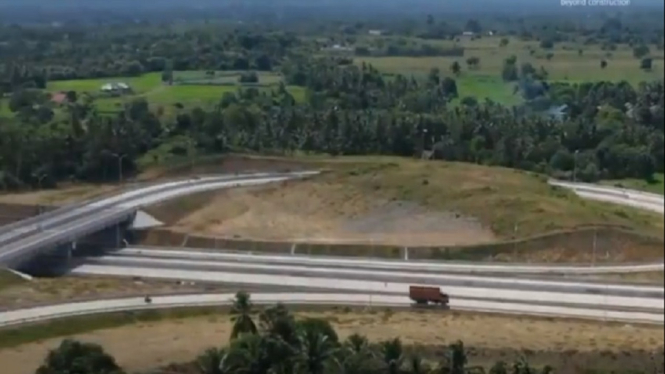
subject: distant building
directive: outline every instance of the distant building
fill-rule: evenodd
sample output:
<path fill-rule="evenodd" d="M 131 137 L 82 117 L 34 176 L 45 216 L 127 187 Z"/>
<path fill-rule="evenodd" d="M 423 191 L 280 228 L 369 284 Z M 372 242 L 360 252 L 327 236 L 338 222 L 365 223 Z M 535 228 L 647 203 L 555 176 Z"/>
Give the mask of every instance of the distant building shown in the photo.
<path fill-rule="evenodd" d="M 131 92 L 131 87 L 125 83 L 121 82 L 112 82 L 114 83 L 109 83 L 102 85 L 100 89 L 102 92 L 109 93 L 126 93 Z"/>
<path fill-rule="evenodd" d="M 370 35 L 376 36 L 380 36 L 384 34 L 383 30 L 369 30 L 368 33 Z"/>
<path fill-rule="evenodd" d="M 65 92 L 59 91 L 61 92 L 58 92 L 51 94 L 51 101 L 57 104 L 62 104 L 66 102 L 67 100 L 67 95 Z"/>
<path fill-rule="evenodd" d="M 335 44 L 333 45 L 328 47 L 322 48 L 322 50 L 332 52 L 352 52 L 354 49 L 350 47 L 339 45 L 341 44 Z"/>
<path fill-rule="evenodd" d="M 464 31 L 462 34 L 462 36 L 468 37 L 472 37 L 476 34 L 474 32 L 470 31 Z"/>
<path fill-rule="evenodd" d="M 568 106 L 564 104 L 565 105 L 550 107 L 546 112 L 547 115 L 551 118 L 559 121 L 565 119 L 565 118 L 567 114 Z"/>

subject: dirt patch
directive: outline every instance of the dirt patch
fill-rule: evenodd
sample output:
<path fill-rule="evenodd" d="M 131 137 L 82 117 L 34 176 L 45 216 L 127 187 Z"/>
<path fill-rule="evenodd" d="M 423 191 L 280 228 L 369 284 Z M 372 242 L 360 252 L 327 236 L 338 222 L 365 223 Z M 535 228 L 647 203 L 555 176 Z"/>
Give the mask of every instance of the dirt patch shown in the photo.
<path fill-rule="evenodd" d="M 469 349 L 472 364 L 484 364 L 501 359 L 506 360 L 519 353 L 527 352 L 532 363 L 560 366 L 563 362 L 572 365 L 592 365 L 598 368 L 625 369 L 640 369 L 653 351 L 663 350 L 663 328 L 600 323 L 491 316 L 477 314 L 387 311 L 379 310 L 362 312 L 340 311 L 297 313 L 301 316 L 326 318 L 332 322 L 341 338 L 357 332 L 375 341 L 401 336 L 405 344 L 417 344 L 433 354 L 442 351 L 442 346 L 461 338 Z M 227 315 L 220 315 L 140 324 L 82 334 L 75 338 L 102 344 L 128 371 L 141 371 L 175 362 L 184 362 L 192 359 L 206 348 L 226 343 L 232 326 Z M 8 366 L 4 369 L 15 374 L 32 374 L 50 348 L 56 347 L 61 339 L 50 339 L 39 343 L 32 343 L 0 351 L 0 360 Z"/>
<path fill-rule="evenodd" d="M 139 295 L 149 294 L 153 295 L 194 292 L 223 292 L 229 288 L 223 285 L 205 284 L 199 284 L 192 282 L 183 283 L 174 281 L 139 280 L 105 277 L 61 277 L 59 278 L 36 278 L 30 281 L 15 282 L 11 285 L 0 288 L 0 310 L 13 309 L 55 303 Z"/>
<path fill-rule="evenodd" d="M 168 211 L 184 212 L 188 209 L 181 204 L 193 204 L 188 202 L 167 202 L 149 211 L 158 217 L 171 222 L 171 228 L 176 231 L 229 237 L 301 242 L 362 243 L 376 243 L 398 245 L 437 245 L 442 244 L 454 245 L 495 241 L 494 235 L 474 219 L 450 212 L 427 209 L 416 203 L 405 201 L 392 201 L 379 198 L 374 199 L 353 186 L 324 179 L 308 181 L 288 182 L 273 186 L 232 189 L 210 194 L 195 200 L 202 203 L 198 208 L 176 220 L 169 219 Z"/>

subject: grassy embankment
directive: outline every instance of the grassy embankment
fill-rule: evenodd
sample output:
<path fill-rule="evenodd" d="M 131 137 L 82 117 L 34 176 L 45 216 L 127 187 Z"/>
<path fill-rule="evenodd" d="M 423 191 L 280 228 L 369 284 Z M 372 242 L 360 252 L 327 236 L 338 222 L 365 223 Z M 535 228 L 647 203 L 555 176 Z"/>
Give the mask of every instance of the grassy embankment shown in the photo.
<path fill-rule="evenodd" d="M 662 258 L 663 217 L 635 209 L 581 199 L 569 191 L 547 185 L 545 176 L 509 169 L 457 163 L 416 161 L 407 159 L 376 157 L 355 157 L 335 159 L 314 157 L 293 159 L 263 157 L 246 160 L 246 166 L 256 162 L 262 163 L 265 171 L 281 164 L 309 168 L 329 168 L 329 173 L 310 181 L 289 183 L 282 187 L 250 192 L 243 194 L 227 191 L 212 192 L 164 203 L 150 210 L 180 234 L 160 243 L 166 245 L 181 245 L 184 233 L 190 234 L 190 245 L 196 244 L 195 232 L 203 238 L 217 236 L 234 237 L 227 244 L 252 250 L 260 249 L 254 244 L 243 245 L 243 240 L 267 238 L 272 232 L 283 235 L 304 230 L 311 231 L 336 225 L 343 219 L 348 220 L 361 217 L 376 206 L 366 201 L 380 201 L 386 203 L 413 202 L 432 211 L 443 211 L 451 213 L 461 220 L 472 218 L 494 234 L 494 241 L 485 240 L 478 243 L 442 240 L 436 251 L 420 250 L 424 257 L 485 259 L 549 249 L 557 252 L 544 257 L 526 259 L 549 262 L 564 261 L 589 261 L 594 239 L 608 261 L 643 261 Z M 368 249 L 361 250 L 358 245 L 312 246 L 300 244 L 297 251 L 319 253 L 367 254 Z M 388 245 L 384 247 L 377 245 L 371 252 L 376 255 L 399 256 L 401 246 Z M 448 219 L 436 230 L 425 232 L 418 230 L 403 235 L 423 236 L 446 230 L 445 224 L 458 224 Z M 270 250 L 289 250 L 294 238 L 281 238 L 289 243 L 282 248 L 273 244 L 280 237 L 272 236 Z M 224 169 L 224 164 L 218 160 L 203 168 L 207 172 Z M 341 231 L 320 230 L 322 234 Z M 218 241 L 221 247 L 226 242 Z"/>

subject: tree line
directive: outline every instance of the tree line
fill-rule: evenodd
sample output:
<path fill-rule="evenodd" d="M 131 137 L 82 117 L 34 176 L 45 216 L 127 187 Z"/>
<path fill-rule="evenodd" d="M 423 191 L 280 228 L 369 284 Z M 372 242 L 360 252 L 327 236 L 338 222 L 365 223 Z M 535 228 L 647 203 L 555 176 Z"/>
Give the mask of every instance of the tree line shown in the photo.
<path fill-rule="evenodd" d="M 167 161 L 171 158 L 240 151 L 291 153 L 306 152 L 336 155 L 390 155 L 418 157 L 425 151 L 436 159 L 503 166 L 545 173 L 561 178 L 593 181 L 603 178 L 638 178 L 649 180 L 658 172 L 663 172 L 663 109 L 664 87 L 662 81 L 641 84 L 635 88 L 624 82 L 615 83 L 549 84 L 541 82 L 543 92 L 530 103 L 545 100 L 544 106 L 557 104 L 566 107 L 559 117 L 528 106 L 508 107 L 492 102 L 463 101 L 458 105 L 459 95 L 454 76 L 444 76 L 435 68 L 424 81 L 401 75 L 386 77 L 370 64 L 355 65 L 350 59 L 304 58 L 285 61 L 281 69 L 286 83 L 305 87 L 305 100 L 296 100 L 284 83 L 269 91 L 253 87 L 225 93 L 212 108 L 173 106 L 176 115 L 164 115 L 165 107 L 152 105 L 141 97 L 131 101 L 116 113 L 100 113 L 90 95 L 67 92 L 67 101 L 58 107 L 40 90 L 18 89 L 9 96 L 8 105 L 14 116 L 0 119 L 0 182 L 3 188 L 48 187 L 65 180 L 110 181 L 131 173 L 148 164 Z"/>
<path fill-rule="evenodd" d="M 362 335 L 354 334 L 342 340 L 327 320 L 316 318 L 296 319 L 283 304 L 277 304 L 258 311 L 252 303 L 249 294 L 241 291 L 236 294 L 230 309 L 230 315 L 233 322 L 228 345 L 209 348 L 200 354 L 192 363 L 170 365 L 168 373 L 199 374 L 474 374 L 547 374 L 555 372 L 551 366 L 535 368 L 523 357 L 513 362 L 498 361 L 488 368 L 470 364 L 463 342 L 459 341 L 449 345 L 436 360 L 427 360 L 417 349 L 409 351 L 399 338 L 372 343 Z M 71 340 L 64 340 L 58 347 L 50 351 L 35 374 L 124 374 L 123 370 L 109 354 L 99 345 Z"/>

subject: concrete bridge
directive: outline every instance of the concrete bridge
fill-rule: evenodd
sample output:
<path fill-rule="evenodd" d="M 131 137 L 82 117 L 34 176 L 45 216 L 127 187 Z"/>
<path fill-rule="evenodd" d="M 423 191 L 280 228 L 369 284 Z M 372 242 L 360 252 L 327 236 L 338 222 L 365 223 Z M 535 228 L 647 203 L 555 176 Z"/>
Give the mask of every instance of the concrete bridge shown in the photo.
<path fill-rule="evenodd" d="M 263 184 L 314 175 L 319 172 L 295 172 L 293 173 L 263 173 L 201 177 L 185 180 L 168 182 L 130 190 L 112 197 L 80 203 L 64 207 L 5 226 L 0 227 L 0 266 L 11 268 L 20 268 L 29 263 L 35 268 L 34 260 L 46 255 L 47 261 L 53 260 L 52 256 L 68 259 L 77 248 L 79 242 L 95 236 L 116 247 L 121 247 L 126 230 L 136 225 L 137 211 L 142 207 L 179 196 L 215 189 Z M 39 269 L 49 264 L 42 261 L 37 261 Z"/>

